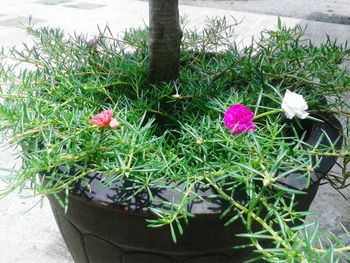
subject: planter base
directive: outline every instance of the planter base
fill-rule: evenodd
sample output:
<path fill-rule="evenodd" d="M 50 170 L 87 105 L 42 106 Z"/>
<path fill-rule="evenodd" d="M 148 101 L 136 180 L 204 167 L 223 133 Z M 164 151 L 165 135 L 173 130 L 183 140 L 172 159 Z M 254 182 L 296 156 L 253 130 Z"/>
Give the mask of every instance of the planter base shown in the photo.
<path fill-rule="evenodd" d="M 188 226 L 184 226 L 184 236 L 178 236 L 178 241 L 175 245 L 171 239 L 169 228 L 167 227 L 153 229 L 148 227 L 145 221 L 146 217 L 141 215 L 100 206 L 92 204 L 85 200 L 71 195 L 69 202 L 69 209 L 66 215 L 54 197 L 49 197 L 53 213 L 62 235 L 71 253 L 75 263 L 231 263 L 242 262 L 252 257 L 251 249 L 236 250 L 231 247 L 244 244 L 249 240 L 234 236 L 245 231 L 243 223 L 238 221 L 228 227 L 224 227 L 224 220 L 220 220 L 218 215 L 209 215 L 197 216 L 191 219 Z M 307 210 L 317 191 L 318 184 L 314 184 L 304 202 L 300 202 L 299 210 Z"/>
<path fill-rule="evenodd" d="M 199 253 L 198 248 L 191 253 L 183 246 L 187 246 L 180 240 L 177 245 L 171 242 L 168 228 L 152 229 L 148 228 L 144 218 L 138 228 L 137 232 L 130 232 L 131 239 L 135 238 L 135 233 L 142 236 L 146 236 L 144 245 L 138 248 L 134 248 L 129 245 L 117 243 L 116 240 L 127 239 L 124 235 L 122 228 L 130 228 L 130 222 L 126 225 L 123 219 L 121 223 L 116 215 L 114 222 L 96 222 L 96 226 L 92 229 L 88 229 L 84 228 L 86 224 L 92 223 L 94 215 L 92 215 L 82 225 L 77 225 L 69 219 L 72 215 L 66 214 L 53 198 L 50 198 L 53 213 L 62 235 L 71 253 L 75 263 L 225 263 L 242 262 L 251 256 L 251 251 L 245 250 L 236 251 L 230 248 L 233 243 L 222 244 L 225 249 L 217 252 L 203 251 Z M 173 251 L 160 251 L 147 241 L 154 238 L 155 242 L 163 242 L 163 248 L 166 243 Z M 110 236 L 107 241 L 100 233 L 93 232 L 99 230 L 100 224 L 105 225 L 108 229 L 112 224 L 114 229 L 110 229 Z M 218 225 L 224 230 L 226 230 L 226 235 L 238 241 L 236 237 L 227 229 L 223 228 L 222 220 Z M 71 212 L 78 204 L 79 200 L 70 200 Z M 202 235 L 202 240 L 197 240 L 198 246 L 206 242 L 207 235 Z M 144 227 L 143 234 L 139 228 L 142 224 Z M 194 246 L 196 242 L 191 238 Z M 81 216 L 88 216 L 88 210 L 86 214 Z M 185 238 L 190 235 L 185 233 Z M 163 241 L 160 236 L 165 237 Z M 180 250 L 176 253 L 174 249 Z M 114 242 L 110 239 L 114 238 Z M 217 238 L 214 235 L 213 239 Z"/>

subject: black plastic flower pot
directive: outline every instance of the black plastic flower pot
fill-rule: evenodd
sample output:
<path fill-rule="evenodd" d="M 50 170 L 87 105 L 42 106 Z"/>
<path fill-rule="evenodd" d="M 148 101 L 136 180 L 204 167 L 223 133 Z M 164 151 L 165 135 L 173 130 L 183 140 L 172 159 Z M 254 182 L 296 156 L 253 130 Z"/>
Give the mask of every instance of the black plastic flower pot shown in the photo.
<path fill-rule="evenodd" d="M 203 196 L 203 201 L 194 203 L 189 209 L 196 216 L 189 219 L 189 224 L 184 226 L 184 235 L 179 235 L 176 245 L 172 240 L 168 227 L 148 228 L 146 220 L 155 217 L 148 209 L 150 205 L 146 194 L 125 202 L 126 193 L 117 185 L 107 188 L 100 183 L 101 175 L 91 173 L 89 190 L 78 184 L 75 190 L 69 196 L 69 208 L 66 214 L 53 195 L 48 197 L 57 223 L 64 239 L 76 263 L 195 263 L 223 263 L 242 262 L 251 257 L 251 250 L 235 250 L 231 247 L 247 243 L 246 239 L 240 238 L 234 235 L 246 232 L 244 224 L 238 221 L 226 227 L 219 217 L 224 208 L 223 204 L 204 197 L 213 193 L 211 189 L 197 189 L 197 193 Z M 297 196 L 298 205 L 296 210 L 307 211 L 316 194 L 321 179 L 325 177 L 336 161 L 335 157 L 322 157 L 317 170 L 311 176 L 311 185 L 306 189 L 306 178 L 295 174 L 291 174 L 279 182 L 286 186 L 304 191 L 308 194 Z M 333 119 L 320 123 L 314 123 L 310 125 L 306 143 L 313 145 L 317 142 L 326 145 L 335 144 L 337 148 L 341 147 L 342 142 L 340 138 L 341 125 L 338 120 Z M 161 198 L 171 200 L 174 196 L 174 190 L 163 190 L 156 194 Z M 321 136 L 324 132 L 328 136 Z"/>

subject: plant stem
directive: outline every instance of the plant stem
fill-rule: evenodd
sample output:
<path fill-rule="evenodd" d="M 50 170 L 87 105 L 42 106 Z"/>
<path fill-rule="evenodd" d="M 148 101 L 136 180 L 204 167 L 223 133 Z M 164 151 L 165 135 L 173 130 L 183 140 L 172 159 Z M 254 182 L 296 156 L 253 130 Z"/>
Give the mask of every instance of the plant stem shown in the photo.
<path fill-rule="evenodd" d="M 260 114 L 255 116 L 253 120 L 255 121 L 256 120 L 263 117 L 270 115 L 276 114 L 284 111 L 281 109 L 274 109 L 274 110 L 266 112 Z"/>
<path fill-rule="evenodd" d="M 41 126 L 38 127 L 27 131 L 17 135 L 8 141 L 8 144 L 11 144 L 25 136 L 34 134 L 42 131 L 43 129 L 43 127 Z"/>
<path fill-rule="evenodd" d="M 338 152 L 340 153 L 334 152 L 324 152 L 312 151 L 308 151 L 309 154 L 321 156 L 329 156 L 340 157 L 344 157 L 350 155 L 350 151 Z"/>
<path fill-rule="evenodd" d="M 350 112 L 340 111 L 341 110 L 327 109 L 323 109 L 325 110 L 319 109 L 321 110 L 311 110 L 309 111 L 310 113 L 315 112 L 315 113 L 324 112 L 328 112 L 337 114 L 342 115 L 348 117 L 350 117 Z"/>
<path fill-rule="evenodd" d="M 228 201 L 234 206 L 252 218 L 258 223 L 267 231 L 269 232 L 274 239 L 282 245 L 285 249 L 290 250 L 292 250 L 290 246 L 285 240 L 280 237 L 278 233 L 274 230 L 260 217 L 253 212 L 237 202 L 223 191 L 220 187 L 209 178 L 205 176 L 205 178 L 215 189 L 219 194 L 222 197 Z M 345 247 L 335 248 L 332 250 L 336 253 L 341 253 L 346 251 L 350 251 L 350 246 L 343 246 Z M 316 253 L 322 254 L 328 252 L 324 249 L 311 247 L 313 248 L 311 249 Z M 254 245 L 257 249 L 263 253 L 264 253 L 263 248 L 257 243 L 252 240 Z M 285 227 L 287 227 L 286 223 L 285 225 L 284 223 Z M 302 245 L 305 247 L 305 244 Z M 266 206 L 266 202 L 264 205 Z"/>
<path fill-rule="evenodd" d="M 251 211 L 244 206 L 237 202 L 229 196 L 219 187 L 207 177 L 205 179 L 211 184 L 220 195 L 220 196 L 224 198 L 237 208 L 251 217 L 257 222 L 266 230 L 271 234 L 274 239 L 282 245 L 285 249 L 289 250 L 291 249 L 290 245 L 281 238 L 276 231 L 273 230 L 262 218 L 257 215 L 252 211 Z"/>
<path fill-rule="evenodd" d="M 182 209 L 185 205 L 188 197 L 191 193 L 193 188 L 200 180 L 196 180 L 195 182 L 191 183 L 187 190 L 186 191 L 180 203 L 179 204 L 177 209 L 173 214 L 171 218 L 167 223 L 170 225 L 171 224 L 177 219 L 179 214 L 180 214 Z"/>

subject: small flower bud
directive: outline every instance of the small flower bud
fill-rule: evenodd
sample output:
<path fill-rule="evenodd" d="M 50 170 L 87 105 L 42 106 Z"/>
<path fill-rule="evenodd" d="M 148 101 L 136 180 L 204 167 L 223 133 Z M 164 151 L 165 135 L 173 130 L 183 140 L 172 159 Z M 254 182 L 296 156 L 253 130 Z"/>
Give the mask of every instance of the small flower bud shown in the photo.
<path fill-rule="evenodd" d="M 181 95 L 177 93 L 171 96 L 176 99 L 180 99 L 181 97 Z"/>
<path fill-rule="evenodd" d="M 203 144 L 203 138 L 198 138 L 196 142 L 196 143 L 200 145 Z"/>
<path fill-rule="evenodd" d="M 269 175 L 267 175 L 263 180 L 263 186 L 266 187 L 267 187 L 274 183 L 274 179 Z"/>
<path fill-rule="evenodd" d="M 87 44 L 89 47 L 93 47 L 97 46 L 100 40 L 100 38 L 99 37 L 95 37 L 95 38 L 89 40 Z"/>
<path fill-rule="evenodd" d="M 120 127 L 120 123 L 115 119 L 114 118 L 110 121 L 109 125 L 112 129 L 116 129 Z"/>

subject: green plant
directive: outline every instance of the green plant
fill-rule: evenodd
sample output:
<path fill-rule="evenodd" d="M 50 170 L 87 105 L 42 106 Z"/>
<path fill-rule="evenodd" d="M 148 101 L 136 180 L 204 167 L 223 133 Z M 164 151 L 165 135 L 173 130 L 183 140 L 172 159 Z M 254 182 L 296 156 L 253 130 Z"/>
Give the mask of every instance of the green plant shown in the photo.
<path fill-rule="evenodd" d="M 44 196 L 64 192 L 67 196 L 76 181 L 93 172 L 102 173 L 107 186 L 116 181 L 126 179 L 133 183 L 131 196 L 146 191 L 152 200 L 152 189 L 171 187 L 172 182 L 183 183 L 185 187 L 178 203 L 165 203 L 169 210 L 151 210 L 159 219 L 149 221 L 150 227 L 169 226 L 174 243 L 178 234 L 183 234 L 182 225 L 192 216 L 187 210 L 187 205 L 200 197 L 193 192 L 194 186 L 211 187 L 217 192 L 212 198 L 224 200 L 230 204 L 223 216 L 224 223 L 231 224 L 240 219 L 246 224 L 246 233 L 242 233 L 257 250 L 257 257 L 272 262 L 336 262 L 341 257 L 349 259 L 346 253 L 350 249 L 331 235 L 329 247 L 319 244 L 317 224 L 296 224 L 304 221 L 305 212 L 296 212 L 294 198 L 302 192 L 281 185 L 277 180 L 297 171 L 310 180 L 310 176 L 324 155 L 343 157 L 343 176 L 329 175 L 332 184 L 338 188 L 344 187 L 348 174 L 346 167 L 350 154 L 348 135 L 350 113 L 343 96 L 350 88 L 350 73 L 339 65 L 350 57 L 350 50 L 330 40 L 318 47 L 301 41 L 304 32 L 300 27 L 290 28 L 283 27 L 280 22 L 277 31 L 264 31 L 258 41 L 240 51 L 232 40 L 234 32 L 226 19 L 211 19 L 203 32 L 185 30 L 182 44 L 180 77 L 178 81 L 149 86 L 147 79 L 147 30 L 131 29 L 120 39 L 115 39 L 108 28 L 102 31 L 96 44 L 90 44 L 84 36 L 65 37 L 61 30 L 46 28 L 27 30 L 36 38 L 33 47 L 24 46 L 23 50 L 13 49 L 7 54 L 2 51 L 3 62 L 7 58 L 14 58 L 23 63 L 33 65 L 32 69 L 16 71 L 16 67 L 2 65 L 0 73 L 3 101 L 0 107 L 1 127 L 4 136 L 13 147 L 21 147 L 20 155 L 24 163 L 18 172 L 3 177 L 10 185 L 0 192 L 0 197 L 18 188 L 30 187 L 35 194 Z M 308 103 L 311 122 L 322 121 L 320 115 L 337 115 L 344 119 L 343 148 L 327 147 L 318 143 L 314 146 L 305 144 L 304 139 L 307 135 L 299 118 L 289 122 L 280 108 L 283 96 L 287 89 L 303 94 Z M 255 112 L 255 132 L 234 135 L 223 125 L 223 113 L 234 103 L 244 104 Z M 120 127 L 116 129 L 91 125 L 88 121 L 95 115 L 105 109 L 112 109 Z M 235 199 L 236 192 L 245 193 L 245 202 Z M 263 240 L 272 240 L 273 248 L 262 246 Z M 262 228 L 257 232 L 252 228 L 253 222 Z M 69 205 L 66 198 L 60 201 L 67 209 Z M 45 181 L 37 176 L 44 173 Z"/>

